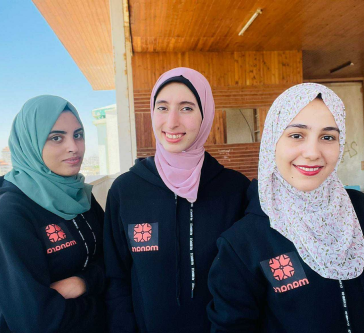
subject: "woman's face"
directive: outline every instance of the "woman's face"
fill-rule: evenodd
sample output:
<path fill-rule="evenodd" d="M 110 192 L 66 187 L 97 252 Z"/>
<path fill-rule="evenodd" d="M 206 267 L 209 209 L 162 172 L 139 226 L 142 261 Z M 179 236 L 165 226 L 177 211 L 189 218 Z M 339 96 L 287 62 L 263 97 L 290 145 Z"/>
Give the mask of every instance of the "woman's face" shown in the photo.
<path fill-rule="evenodd" d="M 319 187 L 334 170 L 338 160 L 340 152 L 339 141 L 339 130 L 333 116 L 325 104 L 320 99 L 316 99 L 311 102 L 303 109 L 299 113 L 286 128 L 276 145 L 276 164 L 279 172 L 286 181 L 297 189 L 306 192 L 311 191 Z"/>
<path fill-rule="evenodd" d="M 55 123 L 49 135 L 43 148 L 42 157 L 45 164 L 52 172 L 61 176 L 71 176 L 75 175 L 79 172 L 85 151 L 85 145 L 83 129 L 76 117 L 70 112 L 66 111 L 61 113 L 61 114 Z"/>
<path fill-rule="evenodd" d="M 155 133 L 159 141 L 166 151 L 173 153 L 179 153 L 189 148 L 196 138 L 199 132 L 202 120 L 202 116 L 195 97 L 188 87 L 181 83 L 170 83 L 163 88 L 156 97 L 154 112 L 152 121 Z"/>

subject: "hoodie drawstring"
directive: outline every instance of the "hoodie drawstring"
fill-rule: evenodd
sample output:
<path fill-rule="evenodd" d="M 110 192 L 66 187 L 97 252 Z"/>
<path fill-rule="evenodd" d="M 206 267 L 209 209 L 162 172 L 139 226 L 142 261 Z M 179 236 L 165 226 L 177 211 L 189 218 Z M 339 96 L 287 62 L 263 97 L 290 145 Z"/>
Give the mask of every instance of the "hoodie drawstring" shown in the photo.
<path fill-rule="evenodd" d="M 191 203 L 190 214 L 190 253 L 191 273 L 191 298 L 194 298 L 195 278 L 195 269 L 194 250 L 193 231 L 193 217 L 194 219 L 193 212 L 193 203 Z"/>
<path fill-rule="evenodd" d="M 176 233 L 176 298 L 178 306 L 180 306 L 180 288 L 181 290 L 180 283 L 180 245 L 179 228 L 177 214 L 177 194 L 175 194 L 175 213 Z"/>
<path fill-rule="evenodd" d="M 178 306 L 180 306 L 180 293 L 181 289 L 180 272 L 180 242 L 179 227 L 177 215 L 177 206 L 178 202 L 177 198 L 177 194 L 175 194 L 175 209 L 176 215 L 175 213 L 176 231 L 176 288 L 176 298 Z M 190 212 L 190 230 L 189 235 L 190 235 L 189 239 L 190 247 L 189 246 L 190 252 L 191 278 L 191 298 L 194 298 L 195 278 L 195 271 L 194 248 L 194 241 L 193 236 L 194 232 L 193 227 L 194 218 L 193 209 L 193 203 L 191 203 Z"/>

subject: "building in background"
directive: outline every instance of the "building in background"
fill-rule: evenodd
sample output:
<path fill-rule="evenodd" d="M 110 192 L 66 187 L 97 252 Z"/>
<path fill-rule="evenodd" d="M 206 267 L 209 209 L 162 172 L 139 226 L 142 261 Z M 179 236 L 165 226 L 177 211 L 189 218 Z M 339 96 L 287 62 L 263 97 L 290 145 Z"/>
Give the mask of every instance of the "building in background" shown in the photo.
<path fill-rule="evenodd" d="M 95 155 L 95 156 L 88 157 L 83 159 L 83 161 L 80 172 L 81 173 L 85 176 L 92 176 L 99 175 L 100 173 L 99 161 L 99 157 Z"/>
<path fill-rule="evenodd" d="M 118 134 L 118 126 L 117 119 L 116 104 L 92 110 L 92 115 L 94 119 L 93 124 L 97 127 L 98 143 L 99 167 L 100 171 L 99 174 L 103 175 L 114 174 L 120 171 L 119 164 L 119 157 Z"/>
<path fill-rule="evenodd" d="M 9 149 L 9 147 L 4 147 L 1 152 L 0 167 L 0 176 L 4 175 L 12 169 L 11 157 L 11 153 Z"/>

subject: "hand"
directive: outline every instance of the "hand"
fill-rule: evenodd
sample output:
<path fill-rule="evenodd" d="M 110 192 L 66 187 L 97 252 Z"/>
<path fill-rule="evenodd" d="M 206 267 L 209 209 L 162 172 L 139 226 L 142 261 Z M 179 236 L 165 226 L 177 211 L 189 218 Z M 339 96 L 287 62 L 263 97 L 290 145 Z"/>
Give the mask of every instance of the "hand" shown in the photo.
<path fill-rule="evenodd" d="M 50 287 L 51 288 L 55 290 L 59 293 L 66 299 L 76 298 L 80 296 L 86 292 L 86 285 L 83 279 L 82 279 L 78 277 L 74 276 L 72 277 L 57 281 L 51 284 Z"/>

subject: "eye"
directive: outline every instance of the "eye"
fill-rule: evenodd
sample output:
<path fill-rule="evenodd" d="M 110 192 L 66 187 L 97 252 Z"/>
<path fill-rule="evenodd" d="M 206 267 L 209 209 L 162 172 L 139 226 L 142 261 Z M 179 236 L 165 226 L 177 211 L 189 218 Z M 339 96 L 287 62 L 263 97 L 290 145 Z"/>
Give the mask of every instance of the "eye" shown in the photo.
<path fill-rule="evenodd" d="M 83 133 L 76 133 L 75 135 L 74 133 L 74 138 L 77 139 L 82 139 L 83 137 Z"/>
<path fill-rule="evenodd" d="M 300 134 L 292 134 L 288 136 L 292 138 L 295 139 L 301 139 L 304 137 Z"/>
<path fill-rule="evenodd" d="M 192 111 L 194 110 L 190 107 L 186 107 L 188 106 L 184 107 L 183 106 L 182 111 Z"/>
<path fill-rule="evenodd" d="M 322 135 L 322 140 L 331 141 L 333 141 L 337 139 L 333 136 L 329 135 L 324 135 L 323 137 Z"/>
<path fill-rule="evenodd" d="M 52 141 L 57 142 L 57 143 L 62 141 L 62 137 L 58 135 L 56 136 L 54 136 L 49 139 Z"/>
<path fill-rule="evenodd" d="M 167 108 L 163 106 L 159 106 L 157 109 L 157 110 L 162 111 L 166 111 L 167 109 Z"/>

